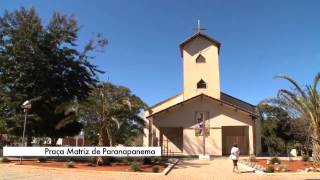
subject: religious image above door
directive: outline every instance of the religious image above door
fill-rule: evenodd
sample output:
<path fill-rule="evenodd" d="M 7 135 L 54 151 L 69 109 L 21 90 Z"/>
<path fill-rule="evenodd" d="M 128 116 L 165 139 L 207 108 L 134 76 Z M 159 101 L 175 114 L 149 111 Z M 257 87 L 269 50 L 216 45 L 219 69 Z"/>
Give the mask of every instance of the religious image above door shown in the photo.
<path fill-rule="evenodd" d="M 202 132 L 205 132 L 205 136 L 209 136 L 210 134 L 210 125 L 209 116 L 209 112 L 196 112 L 195 115 L 195 136 L 203 136 L 204 133 Z"/>

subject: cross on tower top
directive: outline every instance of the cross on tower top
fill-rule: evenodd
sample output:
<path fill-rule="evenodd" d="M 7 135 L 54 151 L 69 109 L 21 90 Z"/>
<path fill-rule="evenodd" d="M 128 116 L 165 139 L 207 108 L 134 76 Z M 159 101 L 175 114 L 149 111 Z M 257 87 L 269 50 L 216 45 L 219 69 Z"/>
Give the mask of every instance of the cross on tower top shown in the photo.
<path fill-rule="evenodd" d="M 197 24 L 197 28 L 193 28 L 193 30 L 194 30 L 198 33 L 202 31 L 203 30 L 208 30 L 205 28 L 201 28 L 200 20 L 198 20 Z"/>

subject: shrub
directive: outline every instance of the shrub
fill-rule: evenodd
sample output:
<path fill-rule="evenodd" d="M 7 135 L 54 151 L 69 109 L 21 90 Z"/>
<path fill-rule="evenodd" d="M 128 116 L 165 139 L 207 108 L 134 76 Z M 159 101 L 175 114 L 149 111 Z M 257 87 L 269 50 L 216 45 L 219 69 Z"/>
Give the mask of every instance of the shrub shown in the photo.
<path fill-rule="evenodd" d="M 165 165 L 169 163 L 169 160 L 166 158 L 162 158 L 160 161 L 160 163 Z"/>
<path fill-rule="evenodd" d="M 130 162 L 130 167 L 132 171 L 137 172 L 135 171 L 140 171 L 141 169 L 141 164 L 138 162 L 132 162 L 131 164 Z"/>
<path fill-rule="evenodd" d="M 69 161 L 65 163 L 65 167 L 68 168 L 74 168 L 75 166 L 75 165 L 74 161 Z"/>
<path fill-rule="evenodd" d="M 47 161 L 48 160 L 44 157 L 41 157 L 37 158 L 37 160 L 38 163 L 43 163 Z"/>
<path fill-rule="evenodd" d="M 109 157 L 109 162 L 112 162 L 110 163 L 115 162 L 119 161 L 117 158 L 113 157 Z"/>
<path fill-rule="evenodd" d="M 3 157 L 1 159 L 0 157 L 0 162 L 3 163 L 11 162 L 8 158 L 4 157 Z"/>
<path fill-rule="evenodd" d="M 256 160 L 256 156 L 255 155 L 251 155 L 250 154 L 249 159 L 251 162 L 255 162 Z"/>
<path fill-rule="evenodd" d="M 159 166 L 158 165 L 154 165 L 153 167 L 152 165 L 152 172 L 158 173 L 159 171 Z"/>
<path fill-rule="evenodd" d="M 134 161 L 134 159 L 130 157 L 128 157 L 124 159 L 126 160 L 125 161 L 129 163 L 127 164 L 129 164 Z"/>
<path fill-rule="evenodd" d="M 152 160 L 154 164 L 161 163 L 162 158 L 160 157 L 153 157 Z"/>
<path fill-rule="evenodd" d="M 103 163 L 103 165 L 110 166 L 112 165 L 112 162 L 108 160 L 105 160 Z"/>
<path fill-rule="evenodd" d="M 271 164 L 275 164 L 276 163 L 280 164 L 281 162 L 281 160 L 279 158 L 275 157 L 273 157 L 270 161 Z"/>
<path fill-rule="evenodd" d="M 267 173 L 273 173 L 274 172 L 274 168 L 272 166 L 268 166 L 265 171 Z"/>
<path fill-rule="evenodd" d="M 311 159 L 310 158 L 308 155 L 303 155 L 302 157 L 302 161 L 307 162 Z"/>
<path fill-rule="evenodd" d="M 282 171 L 287 171 L 287 165 L 285 164 L 280 164 L 279 166 L 279 170 Z"/>
<path fill-rule="evenodd" d="M 148 164 L 152 164 L 153 162 L 151 158 L 150 157 L 146 157 L 143 159 L 143 163 L 144 165 Z"/>

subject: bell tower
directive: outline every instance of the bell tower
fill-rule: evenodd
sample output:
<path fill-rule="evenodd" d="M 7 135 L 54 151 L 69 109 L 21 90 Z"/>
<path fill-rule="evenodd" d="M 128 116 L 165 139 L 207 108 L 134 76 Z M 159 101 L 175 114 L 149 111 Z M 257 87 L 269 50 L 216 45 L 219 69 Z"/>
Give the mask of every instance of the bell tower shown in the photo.
<path fill-rule="evenodd" d="M 197 95 L 202 93 L 217 99 L 220 99 L 220 89 L 219 66 L 219 51 L 221 44 L 217 41 L 201 32 L 204 28 L 200 28 L 200 24 L 198 23 L 197 33 L 180 44 L 180 49 L 181 55 L 183 59 L 183 90 L 184 100 L 191 98 Z"/>

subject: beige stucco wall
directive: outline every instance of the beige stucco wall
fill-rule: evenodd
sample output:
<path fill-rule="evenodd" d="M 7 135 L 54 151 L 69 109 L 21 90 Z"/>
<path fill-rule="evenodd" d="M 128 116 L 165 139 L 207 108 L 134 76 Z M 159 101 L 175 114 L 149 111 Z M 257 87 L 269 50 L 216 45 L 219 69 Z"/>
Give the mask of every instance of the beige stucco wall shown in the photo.
<path fill-rule="evenodd" d="M 186 155 L 197 155 L 202 153 L 202 137 L 195 136 L 195 112 L 202 111 L 209 112 L 210 130 L 210 135 L 207 139 L 206 144 L 207 148 L 207 152 L 211 155 L 222 155 L 222 145 L 221 126 L 249 126 L 249 150 L 251 155 L 253 152 L 253 137 L 252 118 L 248 114 L 230 107 L 226 105 L 222 105 L 205 97 L 201 98 L 199 97 L 169 111 L 166 111 L 155 116 L 153 116 L 153 120 L 154 128 L 159 127 L 183 127 L 183 153 Z M 158 131 L 157 135 L 161 134 Z"/>
<path fill-rule="evenodd" d="M 203 137 L 201 136 L 195 136 L 195 130 L 191 128 L 189 129 L 184 129 L 183 134 L 183 141 L 184 139 L 183 148 L 183 154 L 186 155 L 198 155 L 203 153 Z M 222 142 L 221 129 L 219 128 L 217 129 L 210 129 L 210 135 L 206 140 L 206 154 L 220 156 L 222 155 Z"/>
<path fill-rule="evenodd" d="M 218 47 L 214 44 L 203 37 L 199 36 L 184 46 L 183 51 L 183 74 L 184 84 L 183 82 L 184 88 L 184 99 L 188 99 L 198 94 L 203 93 L 218 99 L 220 99 L 220 87 L 219 64 Z M 207 84 L 207 89 L 197 89 L 196 85 L 202 78 Z M 206 63 L 196 63 L 196 59 L 199 55 L 200 53 L 206 59 Z"/>

